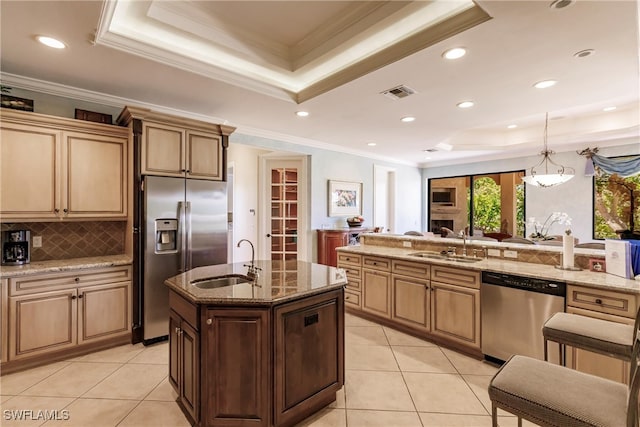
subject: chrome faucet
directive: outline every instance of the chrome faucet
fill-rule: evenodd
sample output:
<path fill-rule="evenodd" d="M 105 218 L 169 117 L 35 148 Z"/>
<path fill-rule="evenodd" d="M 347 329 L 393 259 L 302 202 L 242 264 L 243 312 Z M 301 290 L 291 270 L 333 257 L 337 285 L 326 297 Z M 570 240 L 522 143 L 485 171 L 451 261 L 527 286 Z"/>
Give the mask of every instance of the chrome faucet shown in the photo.
<path fill-rule="evenodd" d="M 251 260 L 251 264 L 244 264 L 245 267 L 248 267 L 248 271 L 247 276 L 256 281 L 259 276 L 259 270 L 261 270 L 259 267 L 255 266 L 255 248 L 253 244 L 250 240 L 246 239 L 241 239 L 237 244 L 238 249 L 242 242 L 247 242 L 251 246 L 252 254 Z"/>
<path fill-rule="evenodd" d="M 463 245 L 462 256 L 466 256 L 467 255 L 466 244 L 466 232 L 463 228 L 460 232 L 460 237 L 462 237 L 463 241 Z"/>

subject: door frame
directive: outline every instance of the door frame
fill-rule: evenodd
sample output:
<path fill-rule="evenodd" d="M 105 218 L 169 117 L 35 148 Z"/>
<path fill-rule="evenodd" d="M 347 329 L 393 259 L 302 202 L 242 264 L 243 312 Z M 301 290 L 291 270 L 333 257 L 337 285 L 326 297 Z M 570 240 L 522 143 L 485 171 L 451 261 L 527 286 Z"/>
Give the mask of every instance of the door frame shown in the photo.
<path fill-rule="evenodd" d="M 386 227 L 382 230 L 385 232 L 394 233 L 396 228 L 396 214 L 395 210 L 396 186 L 396 169 L 390 167 L 374 164 L 373 183 L 374 181 L 373 202 L 373 225 Z M 386 210 L 387 224 L 378 224 L 377 213 L 381 209 Z M 383 183 L 378 180 L 379 173 L 386 173 L 386 179 Z M 384 191 L 384 196 L 382 199 L 379 197 L 380 191 Z"/>
<path fill-rule="evenodd" d="M 310 208 L 311 180 L 309 174 L 309 156 L 279 152 L 259 155 L 259 182 L 258 203 L 260 207 L 258 213 L 258 228 L 257 251 L 260 259 L 270 259 L 269 243 L 266 236 L 271 230 L 270 221 L 271 213 L 270 196 L 271 192 L 270 187 L 271 179 L 270 172 L 272 164 L 284 161 L 295 161 L 301 163 L 298 175 L 298 252 L 297 259 L 301 261 L 311 261 L 311 231 L 309 226 L 310 222 Z"/>

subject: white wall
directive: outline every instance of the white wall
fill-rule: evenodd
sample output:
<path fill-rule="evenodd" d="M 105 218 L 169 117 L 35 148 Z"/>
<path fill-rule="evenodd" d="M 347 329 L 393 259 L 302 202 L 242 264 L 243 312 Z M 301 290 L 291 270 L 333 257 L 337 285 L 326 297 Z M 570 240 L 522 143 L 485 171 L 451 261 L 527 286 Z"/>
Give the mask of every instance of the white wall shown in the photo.
<path fill-rule="evenodd" d="M 584 176 L 586 158 L 577 154 L 575 150 L 553 154 L 552 158 L 556 163 L 573 167 L 576 171 L 576 176 L 566 183 L 555 187 L 545 188 L 526 186 L 525 207 L 525 217 L 543 221 L 551 212 L 566 212 L 572 219 L 572 234 L 582 242 L 593 241 L 593 178 Z M 427 179 L 432 178 L 486 173 L 524 169 L 528 170 L 541 160 L 541 156 L 529 156 L 525 157 L 433 168 L 424 168 L 423 173 L 424 180 L 425 218 L 428 214 Z M 628 139 L 620 141 L 619 145 L 601 148 L 599 154 L 607 157 L 640 154 L 640 145 L 637 140 Z M 564 228 L 556 224 L 551 230 L 552 234 L 560 234 Z M 527 234 L 532 232 L 528 229 Z"/>

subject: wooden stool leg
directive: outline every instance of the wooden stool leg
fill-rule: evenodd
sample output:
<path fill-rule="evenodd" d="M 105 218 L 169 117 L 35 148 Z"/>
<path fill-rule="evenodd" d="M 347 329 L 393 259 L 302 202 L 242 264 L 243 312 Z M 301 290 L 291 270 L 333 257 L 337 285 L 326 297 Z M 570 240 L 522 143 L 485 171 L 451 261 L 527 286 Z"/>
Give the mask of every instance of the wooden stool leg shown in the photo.
<path fill-rule="evenodd" d="M 558 343 L 559 353 L 559 365 L 564 366 L 564 364 L 565 366 L 563 354 L 564 355 L 563 349 L 564 345 L 560 343 Z"/>
<path fill-rule="evenodd" d="M 548 361 L 548 341 L 545 336 L 544 341 L 544 361 Z"/>
<path fill-rule="evenodd" d="M 498 427 L 497 406 L 492 402 L 492 427 Z"/>

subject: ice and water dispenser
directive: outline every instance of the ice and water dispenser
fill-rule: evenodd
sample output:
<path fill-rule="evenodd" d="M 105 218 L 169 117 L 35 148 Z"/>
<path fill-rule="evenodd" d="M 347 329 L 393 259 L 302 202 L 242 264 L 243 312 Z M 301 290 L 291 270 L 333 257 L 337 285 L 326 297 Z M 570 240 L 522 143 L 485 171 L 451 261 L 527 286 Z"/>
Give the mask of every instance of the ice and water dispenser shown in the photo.
<path fill-rule="evenodd" d="M 156 238 L 155 253 L 173 253 L 177 252 L 178 230 L 178 220 L 174 219 L 156 219 L 155 224 Z"/>

